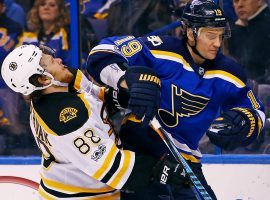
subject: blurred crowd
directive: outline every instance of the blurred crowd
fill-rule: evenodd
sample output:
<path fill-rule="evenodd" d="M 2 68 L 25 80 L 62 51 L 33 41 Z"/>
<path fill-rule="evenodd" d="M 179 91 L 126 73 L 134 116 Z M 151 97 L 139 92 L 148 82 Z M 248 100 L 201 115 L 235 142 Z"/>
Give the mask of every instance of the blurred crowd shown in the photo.
<path fill-rule="evenodd" d="M 250 85 L 266 107 L 267 120 L 265 129 L 256 142 L 245 148 L 235 150 L 233 153 L 270 153 L 270 47 L 270 11 L 269 6 L 270 0 L 216 0 L 223 8 L 229 19 L 231 30 L 231 38 L 224 40 L 222 51 L 236 60 L 245 68 L 248 75 Z M 172 35 L 176 37 L 181 37 L 181 27 L 169 28 L 172 23 L 179 21 L 184 7 L 189 0 L 80 0 L 81 52 L 81 62 L 83 67 L 89 52 L 102 38 L 114 35 L 127 35 L 131 34 L 137 37 L 152 33 Z M 46 45 L 55 50 L 56 56 L 62 59 L 65 65 L 77 68 L 82 66 L 71 66 L 71 52 L 72 44 L 70 36 L 70 0 L 0 0 L 0 67 L 5 56 L 17 46 L 24 44 Z M 30 130 L 28 116 L 29 108 L 27 99 L 23 96 L 16 94 L 9 89 L 0 76 L 0 155 L 32 155 L 39 154 Z M 217 152 L 216 148 L 210 144 L 206 136 L 201 143 L 201 153 L 213 153 Z M 166 26 L 166 30 L 161 29 Z M 163 30 L 158 32 L 155 30 Z"/>

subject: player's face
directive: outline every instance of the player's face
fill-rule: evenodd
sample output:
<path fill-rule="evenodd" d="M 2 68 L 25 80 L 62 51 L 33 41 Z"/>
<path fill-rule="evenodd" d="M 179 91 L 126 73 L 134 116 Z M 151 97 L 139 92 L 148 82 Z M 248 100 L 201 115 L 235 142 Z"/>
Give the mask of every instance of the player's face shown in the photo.
<path fill-rule="evenodd" d="M 55 21 L 59 14 L 59 10 L 58 5 L 57 6 L 56 0 L 44 0 L 41 4 L 38 9 L 40 18 L 44 22 L 53 22 Z"/>
<path fill-rule="evenodd" d="M 223 39 L 224 32 L 224 28 L 200 28 L 199 33 L 197 39 L 197 49 L 203 57 L 210 60 L 215 59 L 215 58 L 220 47 L 222 43 Z"/>
<path fill-rule="evenodd" d="M 233 5 L 236 13 L 239 19 L 244 20 L 248 20 L 248 18 L 255 14 L 258 10 L 262 4 L 262 0 L 233 0 Z"/>
<path fill-rule="evenodd" d="M 62 60 L 59 58 L 54 58 L 50 55 L 46 54 L 43 54 L 40 62 L 41 66 L 55 78 L 55 80 L 62 82 L 69 83 L 70 83 L 73 77 L 72 73 L 70 72 L 66 66 L 62 64 Z"/>

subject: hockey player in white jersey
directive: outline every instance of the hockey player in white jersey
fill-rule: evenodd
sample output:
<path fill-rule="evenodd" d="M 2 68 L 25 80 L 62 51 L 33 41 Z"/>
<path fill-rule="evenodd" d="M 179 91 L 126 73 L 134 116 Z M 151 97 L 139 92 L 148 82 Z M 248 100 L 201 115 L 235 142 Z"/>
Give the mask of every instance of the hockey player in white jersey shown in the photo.
<path fill-rule="evenodd" d="M 119 189 L 127 190 L 133 192 L 148 185 L 151 179 L 158 178 L 162 176 L 171 181 L 175 181 L 182 180 L 180 176 L 180 170 L 171 170 L 162 175 L 162 169 L 164 169 L 164 165 L 168 165 L 169 161 L 165 159 L 161 162 L 147 155 L 139 155 L 131 151 L 120 149 L 112 128 L 106 119 L 101 118 L 104 96 L 104 89 L 94 85 L 78 69 L 73 75 L 67 67 L 63 65 L 61 59 L 53 57 L 51 50 L 45 47 L 39 47 L 32 45 L 25 45 L 18 47 L 9 54 L 4 61 L 2 66 L 1 73 L 4 80 L 9 87 L 16 92 L 26 95 L 30 95 L 31 103 L 30 126 L 39 148 L 42 152 L 42 159 L 41 180 L 39 190 L 39 199 L 108 199 L 112 200 L 116 199 L 120 199 L 120 194 Z M 157 174 L 154 178 L 151 174 Z"/>

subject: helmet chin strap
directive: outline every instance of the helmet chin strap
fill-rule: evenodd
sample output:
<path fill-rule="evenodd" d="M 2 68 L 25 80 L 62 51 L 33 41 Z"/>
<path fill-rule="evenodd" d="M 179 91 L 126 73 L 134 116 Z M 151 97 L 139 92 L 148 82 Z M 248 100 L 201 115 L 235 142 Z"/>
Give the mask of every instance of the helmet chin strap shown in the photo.
<path fill-rule="evenodd" d="M 68 83 L 65 83 L 55 80 L 53 76 L 49 73 L 45 71 L 44 73 L 43 71 L 43 75 L 45 75 L 51 78 L 51 83 L 45 86 L 37 87 L 35 87 L 35 90 L 40 90 L 45 89 L 53 85 L 54 85 L 62 87 L 67 87 L 68 85 Z"/>
<path fill-rule="evenodd" d="M 196 45 L 192 46 L 187 42 L 187 43 L 191 48 L 193 52 L 201 58 L 205 60 L 209 60 L 203 56 L 198 50 L 197 47 L 197 43 L 198 31 L 197 27 L 194 28 L 192 28 L 194 40 L 195 40 L 195 44 Z"/>
<path fill-rule="evenodd" d="M 59 81 L 57 81 L 53 79 L 52 82 L 52 84 L 57 86 L 66 87 L 68 86 L 68 83 L 64 83 Z"/>

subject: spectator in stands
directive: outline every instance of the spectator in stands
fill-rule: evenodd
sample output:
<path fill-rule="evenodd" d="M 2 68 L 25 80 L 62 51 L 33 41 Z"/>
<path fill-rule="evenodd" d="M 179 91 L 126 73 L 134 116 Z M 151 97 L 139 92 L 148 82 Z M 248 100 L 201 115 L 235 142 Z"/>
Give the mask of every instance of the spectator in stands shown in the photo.
<path fill-rule="evenodd" d="M 23 28 L 25 27 L 26 23 L 26 15 L 24 10 L 21 5 L 20 5 L 12 0 L 4 0 L 6 7 L 6 15 L 10 18 L 18 23 Z"/>
<path fill-rule="evenodd" d="M 8 140 L 15 135 L 18 135 L 27 129 L 23 126 L 21 122 L 19 104 L 21 100 L 19 100 L 21 95 L 16 94 L 11 90 L 7 87 L 2 78 L 0 75 L 0 132 L 1 136 L 0 143 L 5 146 Z M 10 18 L 6 16 L 5 11 L 5 7 L 4 0 L 0 0 L 0 66 L 2 66 L 2 63 L 5 57 L 13 50 L 15 46 L 18 42 L 18 35 L 21 34 L 22 30 L 21 26 Z M 4 151 L 0 152 L 3 153 Z"/>
<path fill-rule="evenodd" d="M 14 21 L 5 15 L 7 14 L 3 13 L 5 12 L 5 7 L 4 0 L 0 0 L 0 67 L 5 57 L 15 46 L 18 41 L 17 38 L 20 33 L 21 35 L 22 30 L 19 24 Z"/>
<path fill-rule="evenodd" d="M 19 41 L 19 45 L 24 44 L 44 45 L 48 46 L 56 51 L 56 55 L 61 58 L 66 65 L 71 65 L 71 58 L 69 48 L 70 50 L 69 39 L 69 25 L 70 19 L 63 0 L 36 0 L 33 7 L 28 14 L 28 27 L 30 31 L 24 32 Z"/>
<path fill-rule="evenodd" d="M 265 0 L 233 0 L 233 5 L 238 18 L 233 27 L 232 28 L 232 36 L 229 41 L 229 51 L 231 55 L 235 58 L 246 68 L 247 74 L 249 79 L 256 79 L 260 83 L 266 82 L 266 73 L 270 66 L 270 25 L 270 11 L 268 6 Z"/>
<path fill-rule="evenodd" d="M 171 21 L 171 15 L 168 1 L 166 0 L 120 0 L 112 3 L 109 10 L 108 21 L 108 36 L 117 35 L 126 35 L 131 34 L 135 36 L 141 36 L 145 34 L 149 33 L 161 27 L 170 23 Z"/>
<path fill-rule="evenodd" d="M 233 0 L 233 6 L 238 19 L 235 22 L 232 27 L 232 37 L 228 40 L 229 49 L 229 53 L 243 65 L 246 69 L 248 77 L 254 85 L 254 79 L 258 84 L 257 94 L 259 98 L 265 105 L 265 112 L 268 119 L 270 115 L 269 101 L 268 103 L 269 97 L 270 86 L 268 85 L 270 82 L 269 74 L 270 64 L 270 17 L 270 11 L 266 0 Z M 251 145 L 250 150 L 260 150 L 261 146 L 264 141 L 265 135 L 263 131 L 255 145 Z M 269 126 L 265 126 L 266 134 L 269 130 Z"/>

